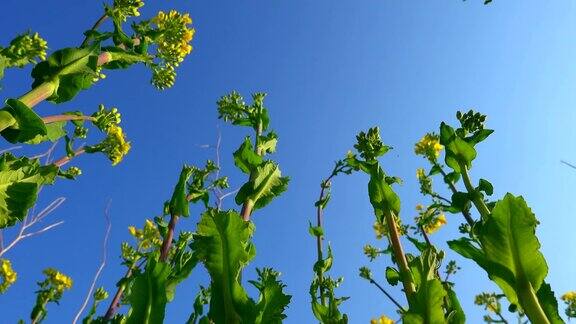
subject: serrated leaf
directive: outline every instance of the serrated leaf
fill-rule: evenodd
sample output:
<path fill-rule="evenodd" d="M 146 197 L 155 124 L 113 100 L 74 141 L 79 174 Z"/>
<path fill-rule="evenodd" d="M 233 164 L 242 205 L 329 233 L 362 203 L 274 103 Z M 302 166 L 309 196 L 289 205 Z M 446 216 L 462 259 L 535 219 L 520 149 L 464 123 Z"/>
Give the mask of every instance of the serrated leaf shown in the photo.
<path fill-rule="evenodd" d="M 187 194 L 187 187 L 186 185 L 192 174 L 192 168 L 188 166 L 184 165 L 180 174 L 178 182 L 175 187 L 172 197 L 169 204 L 169 210 L 171 215 L 180 216 L 189 216 L 189 203 L 186 198 Z"/>
<path fill-rule="evenodd" d="M 287 189 L 289 178 L 281 176 L 281 172 L 278 165 L 271 161 L 266 161 L 255 169 L 253 179 L 252 179 L 241 187 L 235 198 L 236 203 L 240 205 L 249 200 L 254 203 L 254 210 L 259 209 L 265 206 Z"/>
<path fill-rule="evenodd" d="M 212 279 L 210 308 L 208 316 L 214 323 L 237 323 L 241 321 L 248 323 L 250 318 L 254 316 L 254 302 L 249 299 L 246 292 L 240 283 L 240 272 L 255 255 L 254 246 L 249 242 L 254 230 L 253 223 L 243 221 L 239 214 L 232 210 L 226 212 L 213 209 L 208 209 L 203 215 L 197 227 L 197 231 L 192 244 L 192 248 L 206 268 Z"/>
<path fill-rule="evenodd" d="M 247 136 L 244 141 L 238 149 L 233 154 L 234 159 L 234 163 L 243 173 L 249 174 L 262 164 L 262 157 L 255 153 L 250 137 Z"/>
<path fill-rule="evenodd" d="M 265 268 L 261 270 L 257 268 L 258 277 L 258 281 L 248 281 L 259 290 L 260 294 L 259 298 L 256 304 L 256 309 L 257 315 L 254 321 L 255 324 L 278 324 L 283 322 L 281 321 L 287 317 L 284 313 L 291 300 L 291 296 L 284 293 L 284 289 L 286 286 L 278 280 L 279 273 L 269 268 Z"/>
<path fill-rule="evenodd" d="M 7 99 L 6 105 L 3 109 L 13 116 L 17 123 L 14 125 L 2 131 L 2 136 L 11 143 L 19 143 L 31 140 L 38 136 L 42 136 L 47 135 L 47 130 L 45 125 L 41 118 L 30 108 L 20 101 L 15 99 Z"/>
<path fill-rule="evenodd" d="M 126 324 L 139 324 L 143 323 L 152 324 L 160 324 L 164 322 L 165 308 L 168 301 L 166 293 L 167 279 L 171 270 L 168 264 L 161 262 L 157 262 L 153 259 L 149 257 L 145 272 L 139 274 L 135 277 L 128 297 L 131 307 L 131 311 L 127 319 Z"/>
<path fill-rule="evenodd" d="M 447 295 L 449 304 L 447 305 L 447 309 L 446 313 L 448 314 L 447 319 L 447 324 L 462 324 L 466 323 L 466 318 L 465 314 L 457 297 L 456 293 L 445 285 L 445 290 L 447 291 Z"/>
<path fill-rule="evenodd" d="M 45 184 L 52 184 L 58 172 L 58 168 L 52 165 L 41 166 L 37 159 L 29 159 L 25 157 L 17 158 L 9 153 L 4 153 L 0 158 L 0 229 L 14 225 L 17 221 L 21 221 L 36 201 L 39 188 Z"/>
<path fill-rule="evenodd" d="M 563 324 L 564 322 L 560 316 L 558 310 L 558 303 L 553 291 L 551 290 L 551 286 L 544 281 L 537 292 L 537 297 L 542 308 L 547 317 L 551 324 Z"/>

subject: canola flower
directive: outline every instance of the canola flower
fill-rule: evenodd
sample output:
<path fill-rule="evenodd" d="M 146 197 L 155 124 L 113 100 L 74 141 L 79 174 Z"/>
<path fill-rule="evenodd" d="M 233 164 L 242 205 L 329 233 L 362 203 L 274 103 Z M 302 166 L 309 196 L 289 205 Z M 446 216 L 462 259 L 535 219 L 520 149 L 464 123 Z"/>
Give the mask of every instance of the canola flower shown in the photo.
<path fill-rule="evenodd" d="M 129 226 L 128 229 L 130 233 L 138 242 L 139 248 L 146 250 L 156 246 L 160 246 L 162 243 L 162 238 L 158 229 L 156 225 L 152 221 L 147 219 L 143 229 L 138 229 L 133 226 Z"/>
<path fill-rule="evenodd" d="M 48 283 L 50 284 L 60 293 L 71 288 L 73 283 L 72 279 L 60 272 L 55 269 L 51 268 L 47 268 L 42 272 L 46 275 Z"/>
<path fill-rule="evenodd" d="M 4 293 L 17 279 L 17 274 L 13 269 L 10 261 L 5 259 L 0 259 L 0 277 L 2 280 L 0 283 L 0 294 Z"/>
<path fill-rule="evenodd" d="M 447 222 L 446 218 L 444 214 L 441 214 L 432 221 L 422 226 L 424 230 L 427 234 L 431 234 L 435 232 L 441 228 L 441 227 L 447 223 Z"/>
<path fill-rule="evenodd" d="M 563 300 L 567 307 L 565 310 L 565 314 L 569 317 L 572 318 L 576 318 L 576 291 L 569 291 L 561 296 L 562 301 Z"/>
<path fill-rule="evenodd" d="M 426 157 L 429 161 L 435 162 L 439 156 L 443 148 L 439 141 L 439 136 L 433 133 L 428 133 L 423 137 L 421 138 L 419 142 L 415 144 L 415 149 L 414 147 L 415 154 L 420 155 Z"/>
<path fill-rule="evenodd" d="M 101 151 L 105 153 L 112 162 L 113 166 L 121 162 L 124 157 L 129 151 L 131 147 L 130 142 L 126 141 L 126 137 L 121 127 L 116 125 L 112 125 L 106 130 L 107 136 L 105 140 L 101 143 L 102 147 Z"/>
<path fill-rule="evenodd" d="M 434 208 L 429 209 L 420 204 L 416 204 L 416 210 L 420 213 L 416 218 L 416 222 L 427 234 L 431 234 L 435 232 L 441 228 L 441 227 L 447 223 L 446 219 L 445 214 L 438 212 L 438 209 Z"/>
<path fill-rule="evenodd" d="M 376 319 L 372 319 L 370 322 L 370 324 L 394 324 L 395 322 L 395 321 L 391 319 L 386 316 L 381 316 L 380 318 Z"/>

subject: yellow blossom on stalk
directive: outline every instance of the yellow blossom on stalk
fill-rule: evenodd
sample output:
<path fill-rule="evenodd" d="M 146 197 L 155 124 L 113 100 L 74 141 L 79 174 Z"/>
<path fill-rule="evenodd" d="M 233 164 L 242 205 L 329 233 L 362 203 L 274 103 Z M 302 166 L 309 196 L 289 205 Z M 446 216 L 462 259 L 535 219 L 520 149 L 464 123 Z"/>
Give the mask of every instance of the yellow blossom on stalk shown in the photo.
<path fill-rule="evenodd" d="M 138 242 L 140 248 L 145 250 L 151 248 L 155 246 L 160 246 L 162 243 L 162 239 L 159 231 L 156 225 L 150 220 L 146 218 L 145 224 L 143 229 L 138 229 L 133 226 L 129 226 L 128 229 L 130 233 Z"/>
<path fill-rule="evenodd" d="M 106 152 L 112 162 L 112 165 L 115 165 L 122 161 L 123 157 L 128 153 L 131 147 L 130 142 L 127 142 L 125 135 L 121 127 L 116 125 L 111 125 L 107 130 L 108 136 L 106 140 L 108 145 Z"/>
<path fill-rule="evenodd" d="M 370 322 L 370 324 L 393 324 L 395 323 L 394 320 L 391 319 L 385 316 L 381 316 L 380 318 L 376 319 L 372 319 Z"/>
<path fill-rule="evenodd" d="M 176 66 L 192 51 L 192 46 L 188 44 L 193 38 L 195 31 L 193 28 L 189 28 L 188 25 L 192 23 L 192 20 L 188 14 L 182 14 L 174 10 L 172 10 L 167 14 L 161 11 L 151 20 L 157 27 L 160 34 L 159 38 L 156 41 L 158 45 L 158 56 L 163 59 L 169 64 Z"/>
<path fill-rule="evenodd" d="M 576 301 L 576 291 L 570 291 L 561 296 L 561 299 L 564 301 Z"/>
<path fill-rule="evenodd" d="M 419 179 L 419 180 L 426 177 L 426 174 L 424 169 L 422 168 L 418 168 L 416 173 L 417 179 Z"/>
<path fill-rule="evenodd" d="M 421 155 L 425 157 L 431 161 L 435 161 L 439 157 L 440 153 L 443 148 L 439 141 L 439 136 L 435 134 L 431 133 L 427 133 L 419 142 L 415 144 L 415 148 L 414 150 L 417 155 Z"/>
<path fill-rule="evenodd" d="M 36 57 L 42 60 L 46 59 L 47 42 L 36 33 L 32 34 L 26 33 L 17 37 L 12 40 L 7 48 L 0 48 L 0 54 L 4 57 L 8 59 L 8 66 L 16 66 L 21 67 L 29 63 L 34 63 Z"/>
<path fill-rule="evenodd" d="M 127 17 L 132 16 L 138 17 L 140 14 L 138 10 L 143 6 L 144 6 L 144 2 L 141 0 L 114 0 L 112 10 L 111 9 L 112 15 L 122 20 L 122 21 L 126 21 Z"/>
<path fill-rule="evenodd" d="M 17 274 L 13 269 L 10 261 L 5 259 L 0 259 L 0 277 L 2 280 L 0 283 L 0 294 L 5 292 L 17 279 Z"/>
<path fill-rule="evenodd" d="M 61 293 L 63 291 L 71 288 L 73 283 L 71 278 L 58 271 L 57 270 L 52 268 L 44 269 L 44 273 L 47 277 L 49 281 L 54 287 L 57 291 Z"/>
<path fill-rule="evenodd" d="M 422 226 L 424 230 L 427 234 L 431 234 L 435 232 L 441 227 L 447 223 L 446 218 L 444 214 L 440 214 L 439 216 L 430 222 Z"/>

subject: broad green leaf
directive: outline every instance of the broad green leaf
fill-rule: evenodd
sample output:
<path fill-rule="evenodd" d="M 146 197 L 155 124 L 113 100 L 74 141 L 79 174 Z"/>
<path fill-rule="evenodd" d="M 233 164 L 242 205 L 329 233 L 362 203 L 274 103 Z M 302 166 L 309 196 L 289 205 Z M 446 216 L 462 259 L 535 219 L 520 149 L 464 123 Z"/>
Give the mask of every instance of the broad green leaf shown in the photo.
<path fill-rule="evenodd" d="M 452 207 L 459 212 L 466 209 L 470 203 L 470 201 L 468 193 L 462 192 L 456 192 L 452 195 L 451 199 L 452 203 L 451 207 Z"/>
<path fill-rule="evenodd" d="M 450 324 L 462 324 L 466 323 L 466 318 L 465 314 L 457 297 L 456 293 L 445 285 L 445 289 L 447 292 L 448 300 L 449 304 L 447 308 L 447 322 Z"/>
<path fill-rule="evenodd" d="M 153 259 L 149 258 L 145 271 L 137 275 L 134 279 L 128 299 L 131 306 L 131 311 L 127 319 L 126 324 L 160 324 L 164 322 L 165 310 L 167 302 L 166 290 L 167 280 L 171 270 L 168 264 L 161 262 L 157 262 Z"/>
<path fill-rule="evenodd" d="M 47 133 L 46 135 L 38 135 L 32 139 L 26 142 L 26 144 L 39 144 L 43 142 L 48 141 L 54 142 L 59 139 L 66 135 L 66 131 L 65 129 L 66 123 L 64 120 L 59 122 L 50 123 L 45 125 Z"/>
<path fill-rule="evenodd" d="M 507 283 L 512 287 L 524 287 L 529 282 L 536 292 L 539 289 L 548 272 L 548 268 L 543 255 L 539 250 L 540 244 L 535 234 L 535 229 L 538 222 L 535 216 L 522 197 L 516 197 L 509 193 L 504 198 L 496 203 L 491 215 L 480 230 L 479 236 L 485 255 L 488 260 L 501 265 L 511 271 L 513 275 L 513 281 Z M 515 304 L 517 299 L 515 295 L 507 295 L 509 301 Z"/>
<path fill-rule="evenodd" d="M 397 216 L 400 211 L 400 199 L 389 184 L 385 180 L 385 175 L 381 167 L 378 167 L 377 171 L 371 173 L 368 185 L 369 198 L 374 210 L 375 215 L 379 220 L 383 219 L 385 209 L 386 210 L 392 210 Z"/>
<path fill-rule="evenodd" d="M 21 221 L 36 201 L 39 188 L 45 184 L 52 184 L 58 172 L 58 168 L 52 165 L 45 166 L 41 166 L 37 159 L 29 159 L 25 157 L 17 158 L 9 153 L 4 153 L 0 158 L 0 229 L 14 225 L 17 221 Z"/>
<path fill-rule="evenodd" d="M 471 145 L 475 145 L 481 142 L 494 132 L 494 130 L 488 129 L 483 129 L 476 132 L 471 136 L 467 138 L 466 139 L 467 142 L 473 144 Z"/>
<path fill-rule="evenodd" d="M 11 114 L 16 120 L 17 124 L 2 131 L 2 136 L 8 141 L 12 143 L 19 143 L 31 140 L 38 136 L 42 136 L 47 135 L 47 130 L 45 125 L 41 118 L 31 109 L 19 100 L 13 99 L 7 99 L 6 105 L 3 109 Z"/>
<path fill-rule="evenodd" d="M 407 239 L 418 249 L 418 251 L 422 252 L 428 248 L 428 244 L 424 242 L 422 242 L 417 239 L 407 235 Z"/>
<path fill-rule="evenodd" d="M 428 176 L 430 176 L 441 173 L 442 169 L 439 165 L 434 165 L 431 169 L 428 174 Z"/>
<path fill-rule="evenodd" d="M 254 209 L 259 209 L 265 206 L 287 189 L 289 178 L 281 176 L 281 172 L 278 165 L 271 161 L 266 161 L 255 169 L 254 173 L 254 177 L 248 182 L 241 187 L 235 198 L 236 203 L 240 205 L 249 200 L 254 203 Z"/>
<path fill-rule="evenodd" d="M 186 185 L 192 174 L 192 168 L 188 166 L 184 165 L 180 174 L 178 182 L 175 187 L 172 197 L 169 204 L 169 210 L 172 215 L 189 217 L 189 203 L 186 197 L 187 195 L 187 189 Z"/>
<path fill-rule="evenodd" d="M 98 56 L 95 49 L 87 48 L 66 48 L 54 52 L 47 60 L 37 64 L 32 71 L 32 76 L 34 80 L 32 87 L 36 87 L 45 82 L 52 82 L 55 86 L 55 91 L 47 100 L 57 103 L 61 103 L 71 100 L 79 91 L 89 88 L 93 83 L 96 76 L 96 72 Z"/>
<path fill-rule="evenodd" d="M 422 281 L 415 294 L 410 308 L 403 317 L 403 324 L 428 324 L 445 323 L 443 307 L 443 299 L 446 295 L 446 291 L 444 289 L 439 279 L 428 280 Z"/>
<path fill-rule="evenodd" d="M 551 290 L 551 286 L 544 281 L 537 292 L 537 297 L 542 308 L 547 317 L 551 324 L 563 324 L 564 322 L 560 316 L 558 310 L 558 303 L 553 291 Z"/>
<path fill-rule="evenodd" d="M 249 137 L 247 136 L 244 141 L 238 149 L 233 154 L 234 160 L 234 164 L 242 171 L 247 174 L 249 174 L 262 164 L 262 157 L 255 153 L 254 149 Z"/>
<path fill-rule="evenodd" d="M 257 268 L 258 277 L 258 281 L 248 281 L 259 290 L 260 294 L 259 299 L 256 304 L 256 309 L 257 315 L 254 323 L 259 324 L 267 324 L 282 323 L 282 320 L 286 318 L 284 312 L 291 300 L 291 296 L 285 294 L 283 290 L 286 286 L 278 280 L 279 273 L 269 268 L 265 268 L 261 270 Z"/>
<path fill-rule="evenodd" d="M 197 232 L 191 246 L 208 271 L 212 280 L 211 285 L 211 299 L 208 317 L 216 323 L 230 323 L 251 322 L 246 320 L 254 316 L 254 302 L 248 298 L 247 293 L 241 285 L 239 276 L 241 271 L 255 255 L 254 246 L 249 242 L 254 230 L 253 224 L 242 220 L 239 214 L 232 210 L 226 212 L 209 209 L 203 214 L 197 228 Z"/>
<path fill-rule="evenodd" d="M 440 143 L 446 148 L 445 163 L 456 172 L 461 172 L 459 163 L 465 164 L 468 168 L 471 167 L 471 162 L 476 158 L 476 152 L 473 146 L 458 136 L 453 128 L 442 122 L 440 128 Z"/>

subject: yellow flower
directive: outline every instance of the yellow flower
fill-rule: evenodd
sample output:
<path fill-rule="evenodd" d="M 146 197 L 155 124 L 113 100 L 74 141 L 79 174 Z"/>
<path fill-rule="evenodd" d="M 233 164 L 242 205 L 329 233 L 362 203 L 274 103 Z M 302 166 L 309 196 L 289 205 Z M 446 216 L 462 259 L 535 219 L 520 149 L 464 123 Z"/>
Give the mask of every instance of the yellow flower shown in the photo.
<path fill-rule="evenodd" d="M 2 278 L 2 281 L 0 283 L 0 294 L 5 292 L 17 279 L 17 274 L 13 269 L 10 261 L 5 259 L 0 259 L 0 278 Z"/>
<path fill-rule="evenodd" d="M 424 209 L 424 206 L 421 204 L 417 204 L 416 206 L 416 210 L 420 211 Z"/>
<path fill-rule="evenodd" d="M 420 179 L 418 180 L 425 178 L 426 176 L 425 170 L 422 168 L 418 168 L 416 173 L 417 179 Z"/>
<path fill-rule="evenodd" d="M 370 324 L 393 324 L 395 323 L 394 320 L 391 319 L 385 316 L 381 316 L 380 318 L 376 319 L 372 319 L 370 322 Z"/>
<path fill-rule="evenodd" d="M 58 271 L 57 270 L 52 268 L 44 269 L 44 273 L 47 277 L 49 281 L 54 287 L 58 292 L 63 292 L 63 291 L 71 288 L 73 283 L 71 278 Z"/>
<path fill-rule="evenodd" d="M 129 151 L 131 147 L 130 142 L 126 141 L 126 137 L 121 127 L 116 125 L 111 125 L 107 130 L 108 136 L 104 142 L 107 144 L 104 151 L 112 162 L 112 165 L 117 165 Z"/>
<path fill-rule="evenodd" d="M 438 158 L 443 147 L 440 143 L 438 135 L 432 133 L 428 133 L 423 137 L 421 139 L 418 143 L 415 144 L 415 148 L 414 150 L 417 155 L 421 155 L 427 158 L 432 161 L 434 161 Z"/>
<path fill-rule="evenodd" d="M 440 214 L 438 217 L 429 223 L 424 225 L 423 227 L 426 233 L 431 234 L 435 232 L 441 227 L 447 223 L 447 222 L 446 218 L 444 214 Z"/>
<path fill-rule="evenodd" d="M 561 296 L 561 299 L 564 301 L 569 302 L 571 301 L 576 302 L 576 291 L 570 291 Z"/>

